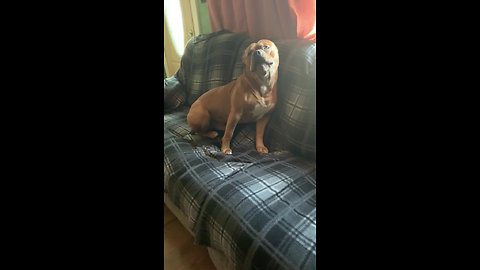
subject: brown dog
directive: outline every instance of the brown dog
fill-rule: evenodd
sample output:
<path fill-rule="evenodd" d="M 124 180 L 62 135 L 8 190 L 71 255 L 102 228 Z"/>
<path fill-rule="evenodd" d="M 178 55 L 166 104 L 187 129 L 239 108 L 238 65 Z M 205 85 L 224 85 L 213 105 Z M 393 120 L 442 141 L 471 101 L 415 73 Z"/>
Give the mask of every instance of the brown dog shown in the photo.
<path fill-rule="evenodd" d="M 212 138 L 218 137 L 218 133 L 211 129 L 225 130 L 221 145 L 221 151 L 226 154 L 232 154 L 230 144 L 235 128 L 238 123 L 247 123 L 256 122 L 256 150 L 260 153 L 268 153 L 268 149 L 264 144 L 263 139 L 265 128 L 270 118 L 270 113 L 274 108 L 276 101 L 276 84 L 278 76 L 278 70 L 279 62 L 278 49 L 272 41 L 263 39 L 255 43 L 250 44 L 244 52 L 242 60 L 245 66 L 245 72 L 235 80 L 226 85 L 212 89 L 203 94 L 193 103 L 187 116 L 187 121 L 193 132 Z"/>

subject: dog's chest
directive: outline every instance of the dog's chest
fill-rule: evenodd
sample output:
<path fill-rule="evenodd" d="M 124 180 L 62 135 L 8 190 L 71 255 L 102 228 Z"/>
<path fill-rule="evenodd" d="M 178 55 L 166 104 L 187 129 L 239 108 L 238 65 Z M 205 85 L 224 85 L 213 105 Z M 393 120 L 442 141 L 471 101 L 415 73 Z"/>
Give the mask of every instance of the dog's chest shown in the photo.
<path fill-rule="evenodd" d="M 270 112 L 274 107 L 275 103 L 270 100 L 261 98 L 261 99 L 249 104 L 248 108 L 244 113 L 243 117 L 242 122 L 245 122 L 256 121 L 263 117 L 266 113 Z"/>
<path fill-rule="evenodd" d="M 256 104 L 255 104 L 251 112 L 252 116 L 255 118 L 261 117 L 262 116 L 268 112 L 273 108 L 273 103 L 266 104 L 264 100 L 260 102 Z"/>

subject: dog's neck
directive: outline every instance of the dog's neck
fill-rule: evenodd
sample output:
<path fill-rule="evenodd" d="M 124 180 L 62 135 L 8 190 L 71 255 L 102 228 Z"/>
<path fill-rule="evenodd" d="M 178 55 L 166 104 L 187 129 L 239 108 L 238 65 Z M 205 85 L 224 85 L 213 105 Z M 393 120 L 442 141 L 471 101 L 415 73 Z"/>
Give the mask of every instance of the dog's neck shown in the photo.
<path fill-rule="evenodd" d="M 258 100 L 261 96 L 262 98 L 266 97 L 271 91 L 269 86 L 265 84 L 257 84 L 257 82 L 252 83 L 250 80 L 247 80 L 248 88 Z"/>
<path fill-rule="evenodd" d="M 253 82 L 253 86 L 251 81 L 247 79 L 248 88 L 249 90 L 257 100 L 260 105 L 264 107 L 267 107 L 266 100 L 270 96 L 272 95 L 275 86 L 274 81 L 272 82 L 273 81 L 268 82 L 271 84 L 264 83 L 266 84 L 258 83 L 257 79 Z"/>
<path fill-rule="evenodd" d="M 275 82 L 269 75 L 268 78 L 256 79 L 252 82 L 252 81 L 248 79 L 246 80 L 249 86 L 249 88 L 256 97 L 258 98 L 258 96 L 265 97 L 269 95 L 274 87 Z"/>

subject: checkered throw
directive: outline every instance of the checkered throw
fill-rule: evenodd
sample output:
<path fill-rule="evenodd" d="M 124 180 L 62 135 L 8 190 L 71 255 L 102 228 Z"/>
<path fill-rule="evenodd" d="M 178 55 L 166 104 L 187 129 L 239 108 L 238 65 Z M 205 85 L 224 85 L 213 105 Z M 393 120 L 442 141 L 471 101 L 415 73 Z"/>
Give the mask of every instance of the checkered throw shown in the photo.
<path fill-rule="evenodd" d="M 185 117 L 188 110 L 185 110 L 164 116 L 165 127 L 164 134 L 164 190 L 170 198 L 182 211 L 187 218 L 189 229 L 195 233 L 195 243 L 211 247 L 223 253 L 235 265 L 235 269 L 316 269 L 316 164 L 286 151 L 279 151 L 264 155 L 258 154 L 252 146 L 237 141 L 233 155 L 225 155 L 220 151 L 219 144 L 191 135 Z"/>
<path fill-rule="evenodd" d="M 189 106 L 202 94 L 212 88 L 223 85 L 237 78 L 244 71 L 241 59 L 242 52 L 253 40 L 245 34 L 236 34 L 225 32 L 217 32 L 209 35 L 196 37 L 189 42 L 176 77 L 182 86 L 182 96 L 186 96 L 184 104 L 172 113 L 164 114 L 164 191 L 186 216 L 189 229 L 195 233 L 195 243 L 215 248 L 225 255 L 237 269 L 316 269 L 316 166 L 314 162 L 316 149 L 315 102 L 315 74 L 316 50 L 315 43 L 296 40 L 275 42 L 279 50 L 280 59 L 277 104 L 265 134 L 265 142 L 270 151 L 266 156 L 256 153 L 254 142 L 255 134 L 255 124 L 238 125 L 232 140 L 233 155 L 224 155 L 220 150 L 220 142 L 192 135 L 186 121 Z"/>

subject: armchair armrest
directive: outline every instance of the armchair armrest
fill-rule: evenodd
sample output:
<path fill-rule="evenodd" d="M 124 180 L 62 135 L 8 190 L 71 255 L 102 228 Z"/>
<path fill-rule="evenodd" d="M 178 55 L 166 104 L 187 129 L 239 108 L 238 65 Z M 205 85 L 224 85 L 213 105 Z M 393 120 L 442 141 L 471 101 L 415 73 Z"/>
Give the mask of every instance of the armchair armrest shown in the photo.
<path fill-rule="evenodd" d="M 186 92 L 184 87 L 178 80 L 175 76 L 173 76 L 168 78 L 164 79 L 164 114 L 169 113 L 174 111 L 185 103 L 186 97 Z"/>

